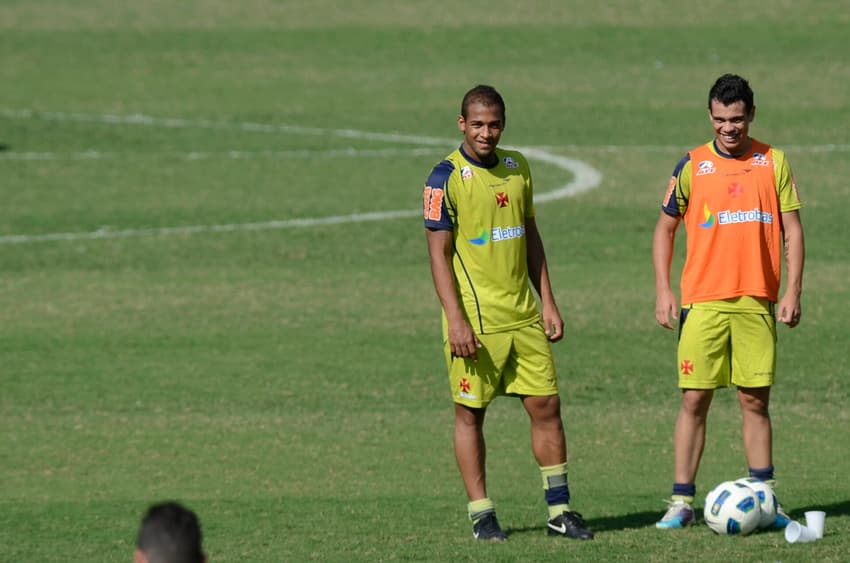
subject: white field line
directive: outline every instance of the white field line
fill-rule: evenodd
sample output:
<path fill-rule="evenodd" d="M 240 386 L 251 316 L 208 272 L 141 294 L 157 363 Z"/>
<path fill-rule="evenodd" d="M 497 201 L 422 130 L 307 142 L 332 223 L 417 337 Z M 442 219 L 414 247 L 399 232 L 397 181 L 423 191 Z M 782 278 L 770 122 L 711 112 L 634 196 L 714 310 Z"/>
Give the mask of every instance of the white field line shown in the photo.
<path fill-rule="evenodd" d="M 537 147 L 544 150 L 563 150 L 573 152 L 597 152 L 620 153 L 636 152 L 641 153 L 684 153 L 692 149 L 694 145 L 687 146 L 683 145 L 548 145 Z M 782 145 L 778 147 L 782 149 L 787 153 L 819 153 L 846 152 L 850 151 L 850 144 L 839 144 L 830 143 L 817 145 Z"/>
<path fill-rule="evenodd" d="M 192 161 L 198 160 L 257 159 L 261 158 L 276 159 L 288 159 L 326 157 L 354 157 L 425 156 L 445 153 L 445 149 L 436 148 L 382 149 L 361 149 L 350 147 L 339 149 L 313 150 L 308 149 L 275 151 L 267 150 L 252 151 L 248 150 L 232 150 L 216 152 L 211 151 L 130 153 L 124 152 L 106 152 L 93 150 L 77 152 L 0 152 L 0 160 L 35 161 L 78 160 L 106 160 L 129 155 L 173 158 Z"/>
<path fill-rule="evenodd" d="M 392 219 L 422 216 L 422 210 L 400 210 L 396 211 L 374 212 L 313 218 L 292 219 L 250 223 L 199 225 L 153 228 L 125 229 L 115 229 L 103 228 L 95 231 L 85 232 L 50 233 L 38 235 L 10 235 L 0 236 L 0 244 L 13 244 L 49 241 L 64 241 L 152 236 L 187 235 L 203 233 L 270 230 L 358 222 L 382 221 Z"/>
<path fill-rule="evenodd" d="M 128 115 L 71 113 L 59 112 L 38 112 L 27 110 L 0 108 L 0 117 L 70 122 L 83 122 L 120 125 L 134 125 L 183 129 L 204 129 L 227 130 L 275 134 L 282 133 L 294 135 L 344 138 L 421 145 L 451 145 L 456 143 L 455 139 L 443 139 L 394 133 L 382 133 L 345 129 L 330 129 L 279 124 L 269 124 L 253 122 L 235 122 L 215 120 L 198 120 L 178 118 L 160 118 L 138 114 Z"/>
<path fill-rule="evenodd" d="M 37 113 L 27 110 L 0 110 L 0 116 L 23 118 L 41 118 L 54 120 L 79 121 L 185 128 L 238 129 L 248 131 L 283 133 L 298 135 L 319 135 L 351 138 L 361 140 L 389 141 L 396 143 L 452 147 L 458 143 L 457 139 L 445 139 L 389 133 L 379 133 L 351 130 L 311 128 L 250 123 L 234 123 L 203 120 L 165 119 L 146 116 L 128 116 L 52 113 Z M 103 229 L 87 232 L 50 233 L 37 235 L 12 235 L 0 236 L 0 244 L 15 244 L 48 241 L 62 241 L 147 236 L 160 236 L 217 232 L 253 231 L 384 220 L 421 216 L 421 210 L 395 210 L 332 216 L 271 221 L 266 222 L 136 229 Z M 549 192 L 540 193 L 535 196 L 535 201 L 544 202 L 572 196 L 597 187 L 601 182 L 602 176 L 599 171 L 583 162 L 533 147 L 512 147 L 524 152 L 531 159 L 546 162 L 573 174 L 573 180 Z"/>
<path fill-rule="evenodd" d="M 266 133 L 286 133 L 295 135 L 346 138 L 362 140 L 437 146 L 450 146 L 457 143 L 457 139 L 445 139 L 396 133 L 382 133 L 345 129 L 330 129 L 279 124 L 272 124 L 253 122 L 236 122 L 216 120 L 173 118 L 161 118 L 139 114 L 122 115 L 114 114 L 95 114 L 64 112 L 43 112 L 26 109 L 0 108 L 0 117 L 12 119 L 35 119 L 48 121 L 96 123 L 114 125 L 133 125 L 185 129 L 211 129 Z M 694 146 L 682 145 L 554 145 L 536 147 L 545 151 L 559 150 L 601 152 L 685 152 Z M 850 152 L 850 144 L 842 143 L 827 143 L 816 145 L 784 145 L 780 147 L 789 152 L 811 153 L 828 152 Z"/>
<path fill-rule="evenodd" d="M 315 150 L 306 149 L 273 151 L 269 150 L 228 150 L 224 151 L 154 152 L 109 152 L 94 150 L 71 152 L 50 151 L 38 152 L 20 152 L 16 151 L 0 152 L 0 161 L 51 161 L 68 160 L 87 161 L 106 160 L 123 157 L 131 154 L 135 157 L 144 156 L 192 161 L 199 160 L 299 159 L 326 157 L 348 157 L 353 158 L 421 156 L 440 155 L 446 152 L 445 148 L 371 149 L 360 149 L 352 147 L 337 149 Z M 566 150 L 573 152 L 605 152 L 610 153 L 649 152 L 683 154 L 693 147 L 668 145 L 618 146 L 592 146 L 567 145 L 563 146 L 542 146 L 536 148 L 543 151 Z M 850 151 L 850 144 L 803 145 L 782 146 L 787 153 L 825 153 Z"/>

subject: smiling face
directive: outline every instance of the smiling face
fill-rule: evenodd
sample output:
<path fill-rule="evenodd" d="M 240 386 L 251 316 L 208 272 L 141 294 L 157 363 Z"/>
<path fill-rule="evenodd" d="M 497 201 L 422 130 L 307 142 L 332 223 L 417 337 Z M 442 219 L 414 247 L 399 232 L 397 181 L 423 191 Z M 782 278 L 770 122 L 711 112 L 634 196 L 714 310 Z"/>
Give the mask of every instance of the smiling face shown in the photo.
<path fill-rule="evenodd" d="M 468 105 L 466 118 L 462 115 L 458 117 L 458 128 L 464 133 L 463 149 L 468 155 L 485 164 L 492 164 L 496 158 L 495 151 L 505 126 L 503 111 L 498 105 L 492 104 L 487 105 L 477 101 Z"/>
<path fill-rule="evenodd" d="M 725 105 L 716 99 L 712 99 L 709 108 L 709 115 L 715 135 L 716 147 L 725 153 L 737 156 L 746 152 L 750 148 L 749 126 L 755 115 L 755 106 L 747 113 L 745 101 L 738 101 Z"/>

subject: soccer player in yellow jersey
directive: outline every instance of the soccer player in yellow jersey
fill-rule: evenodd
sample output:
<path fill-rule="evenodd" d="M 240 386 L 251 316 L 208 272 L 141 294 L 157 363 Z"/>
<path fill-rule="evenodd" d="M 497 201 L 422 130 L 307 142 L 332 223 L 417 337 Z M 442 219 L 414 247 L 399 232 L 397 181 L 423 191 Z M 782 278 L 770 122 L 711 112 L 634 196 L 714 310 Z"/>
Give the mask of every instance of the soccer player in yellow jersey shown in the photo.
<path fill-rule="evenodd" d="M 500 526 L 486 487 L 484 421 L 487 406 L 501 394 L 519 397 L 530 418 L 532 449 L 540 468 L 548 511 L 548 534 L 581 539 L 594 538 L 580 514 L 571 510 L 566 465 L 566 444 L 561 417 L 557 381 L 550 343 L 562 339 L 564 324 L 553 295 L 543 245 L 535 221 L 532 180 L 528 165 L 521 153 L 497 148 L 505 123 L 505 104 L 496 89 L 481 84 L 465 94 L 457 122 L 463 137 L 462 145 L 433 168 L 424 188 L 424 220 L 433 281 L 443 312 L 444 350 L 455 409 L 454 445 L 456 458 L 468 497 L 468 511 L 476 540 L 503 541 L 508 538 Z M 529 284 L 529 279 L 540 297 L 542 315 Z"/>
<path fill-rule="evenodd" d="M 687 153 L 674 170 L 652 240 L 656 288 L 656 319 L 661 326 L 672 330 L 671 318 L 679 321 L 678 374 L 681 402 L 674 432 L 674 484 L 668 510 L 656 526 L 663 529 L 682 528 L 694 521 L 695 480 L 704 447 L 707 417 L 715 389 L 735 384 L 742 417 L 742 435 L 750 477 L 773 484 L 774 472 L 769 401 L 776 361 L 776 318 L 793 329 L 800 321 L 804 247 L 803 231 L 799 213 L 800 203 L 791 170 L 782 151 L 748 136 L 755 113 L 754 96 L 746 79 L 728 73 L 717 80 L 708 94 L 709 117 L 714 130 L 714 140 Z M 675 233 L 680 222 L 684 222 L 687 238 L 687 254 L 681 281 L 681 313 L 669 279 Z M 783 296 L 779 299 L 781 257 L 784 252 L 787 279 Z M 789 520 L 780 507 L 774 526 L 783 528 Z"/>

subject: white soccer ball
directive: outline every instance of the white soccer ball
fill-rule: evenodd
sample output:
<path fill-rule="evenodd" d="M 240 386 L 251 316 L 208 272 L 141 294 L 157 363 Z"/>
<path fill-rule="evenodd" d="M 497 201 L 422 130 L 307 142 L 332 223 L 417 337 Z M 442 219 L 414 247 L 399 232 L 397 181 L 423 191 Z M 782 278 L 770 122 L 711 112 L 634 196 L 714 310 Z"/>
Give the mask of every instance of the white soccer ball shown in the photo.
<path fill-rule="evenodd" d="M 760 523 L 761 513 L 758 496 L 755 491 L 746 485 L 735 481 L 726 481 L 713 488 L 706 496 L 704 510 L 704 520 L 715 533 L 726 535 L 747 535 L 756 529 Z"/>
<path fill-rule="evenodd" d="M 777 501 L 772 487 L 763 481 L 751 477 L 736 480 L 736 482 L 744 484 L 754 490 L 759 500 L 761 513 L 760 521 L 758 527 L 762 529 L 770 527 L 775 523 L 777 512 Z"/>

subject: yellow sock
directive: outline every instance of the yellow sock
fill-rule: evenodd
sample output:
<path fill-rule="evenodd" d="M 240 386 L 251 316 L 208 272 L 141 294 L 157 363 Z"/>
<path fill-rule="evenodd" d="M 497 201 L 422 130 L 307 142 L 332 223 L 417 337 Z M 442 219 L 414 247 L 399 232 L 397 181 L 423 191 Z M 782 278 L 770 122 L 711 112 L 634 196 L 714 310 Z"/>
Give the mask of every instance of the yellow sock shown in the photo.
<path fill-rule="evenodd" d="M 674 503 L 678 501 L 685 502 L 683 503 L 689 504 L 693 504 L 694 502 L 694 498 L 693 496 L 683 495 L 672 495 L 671 499 Z"/>
<path fill-rule="evenodd" d="M 543 483 L 543 486 L 548 508 L 549 519 L 555 518 L 564 512 L 570 510 L 569 503 L 569 493 L 567 475 L 567 464 L 565 463 L 549 466 L 540 466 L 540 470 Z"/>
<path fill-rule="evenodd" d="M 485 498 L 472 501 L 468 503 L 468 514 L 471 521 L 476 522 L 482 517 L 487 514 L 495 511 L 495 507 L 493 501 L 486 496 Z"/>

